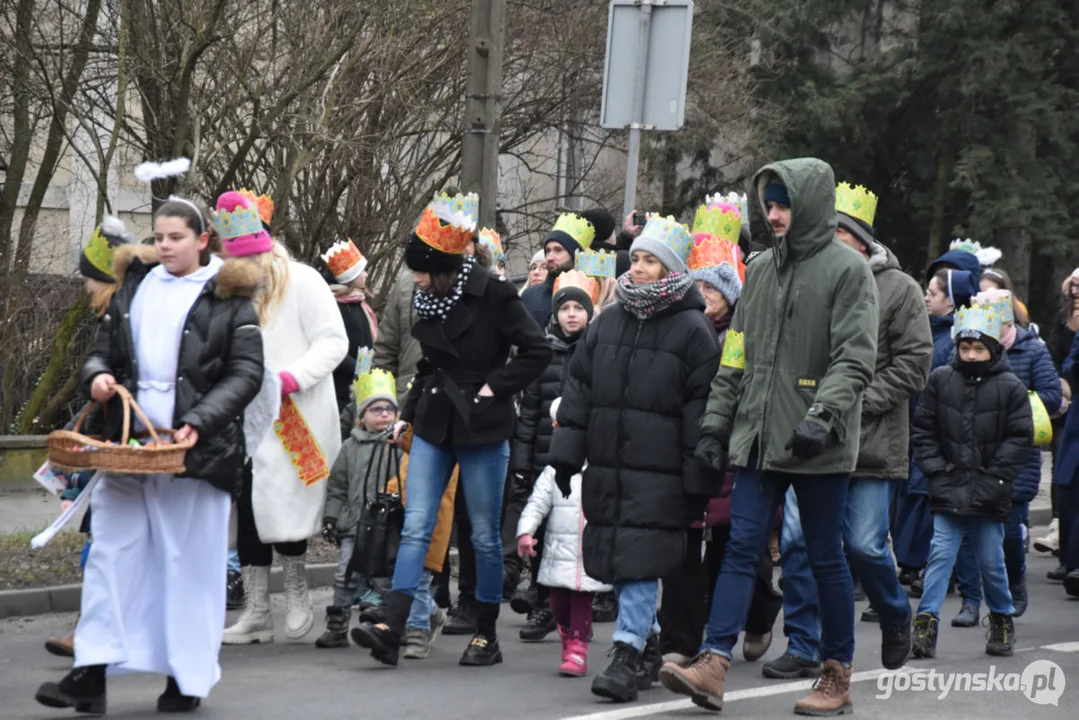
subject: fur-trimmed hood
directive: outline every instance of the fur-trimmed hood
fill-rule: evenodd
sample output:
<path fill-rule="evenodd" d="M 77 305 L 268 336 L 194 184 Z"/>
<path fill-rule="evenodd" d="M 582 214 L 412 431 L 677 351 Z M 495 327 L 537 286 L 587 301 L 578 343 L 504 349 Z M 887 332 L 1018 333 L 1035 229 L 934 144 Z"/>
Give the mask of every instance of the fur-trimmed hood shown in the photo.
<path fill-rule="evenodd" d="M 245 258 L 223 258 L 224 263 L 213 280 L 215 295 L 222 299 L 237 297 L 253 298 L 262 284 L 262 273 L 258 266 Z M 149 268 L 158 264 L 154 246 L 142 244 L 128 244 L 117 249 L 113 259 L 113 271 L 119 285 L 123 285 L 127 271 L 135 261 Z"/>

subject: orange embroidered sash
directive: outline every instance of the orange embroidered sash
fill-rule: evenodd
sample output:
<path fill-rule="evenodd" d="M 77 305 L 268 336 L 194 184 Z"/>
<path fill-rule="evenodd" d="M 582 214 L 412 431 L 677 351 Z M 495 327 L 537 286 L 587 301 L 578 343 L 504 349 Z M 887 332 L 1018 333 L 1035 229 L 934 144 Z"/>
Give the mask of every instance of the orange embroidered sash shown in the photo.
<path fill-rule="evenodd" d="M 292 465 L 297 469 L 300 481 L 307 487 L 327 478 L 331 472 L 326 459 L 309 427 L 290 396 L 282 399 L 279 418 L 274 422 L 274 431 L 288 454 Z"/>

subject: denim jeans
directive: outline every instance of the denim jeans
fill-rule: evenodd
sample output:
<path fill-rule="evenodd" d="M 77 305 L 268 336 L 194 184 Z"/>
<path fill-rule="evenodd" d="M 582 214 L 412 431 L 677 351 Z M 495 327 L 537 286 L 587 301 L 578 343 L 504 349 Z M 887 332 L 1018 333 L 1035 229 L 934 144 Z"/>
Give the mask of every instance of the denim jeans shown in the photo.
<path fill-rule="evenodd" d="M 239 558 L 239 554 L 237 550 L 233 549 L 228 551 L 227 560 L 227 568 L 229 573 L 240 573 L 242 569 Z"/>
<path fill-rule="evenodd" d="M 660 629 L 656 617 L 657 606 L 659 597 L 659 580 L 649 580 L 615 584 L 614 589 L 618 597 L 618 612 L 613 641 L 628 644 L 636 648 L 638 652 L 643 650 L 650 633 L 659 633 Z"/>
<path fill-rule="evenodd" d="M 424 569 L 420 582 L 415 591 L 409 616 L 406 623 L 407 628 L 416 628 L 427 631 L 431 629 L 430 620 L 434 607 L 430 590 L 433 576 L 430 570 Z"/>
<path fill-rule="evenodd" d="M 1009 587 L 1013 588 L 1024 582 L 1026 569 L 1023 528 L 1029 521 L 1029 504 L 1013 504 L 1008 524 L 1004 526 L 1003 552 Z M 982 582 L 972 540 L 969 535 L 965 535 L 961 543 L 955 566 L 957 588 L 965 604 L 980 606 L 983 597 L 982 590 Z"/>
<path fill-rule="evenodd" d="M 852 478 L 847 497 L 846 511 L 842 521 L 845 550 L 854 569 L 861 581 L 872 606 L 880 615 L 882 628 L 907 626 L 911 620 L 910 603 L 898 580 L 894 558 L 887 544 L 891 482 L 883 479 Z M 795 493 L 792 486 L 786 494 L 781 541 L 785 633 L 788 638 L 788 652 L 804 659 L 819 661 L 820 622 L 818 593 L 812 574 Z"/>
<path fill-rule="evenodd" d="M 939 611 L 946 595 L 951 575 L 964 535 L 970 536 L 984 587 L 987 606 L 991 612 L 1007 615 L 1015 614 L 1005 567 L 1003 546 L 1004 524 L 991 518 L 978 516 L 961 516 L 939 513 L 934 515 L 934 531 L 930 547 L 930 554 L 924 577 L 923 594 L 917 610 L 918 614 L 927 613 L 939 618 Z"/>
<path fill-rule="evenodd" d="M 761 553 L 766 552 L 773 517 L 789 486 L 793 488 L 801 508 L 805 510 L 802 520 L 809 560 L 820 598 L 821 614 L 821 657 L 848 664 L 852 661 L 854 649 L 854 607 L 852 579 L 843 551 L 841 522 L 847 499 L 849 476 L 845 474 L 805 475 L 741 468 L 736 474 L 731 504 L 731 535 L 721 571 L 716 583 L 710 616 L 702 649 L 717 653 L 729 659 L 750 607 Z M 784 578 L 784 594 L 793 591 Z M 751 455 L 749 465 L 755 465 L 755 458 Z"/>
<path fill-rule="evenodd" d="M 406 501 L 404 525 L 393 582 L 393 590 L 415 596 L 423 574 L 425 560 L 440 504 L 454 464 L 460 467 L 460 486 L 465 496 L 471 527 L 471 537 L 475 552 L 477 580 L 476 598 L 480 603 L 497 604 L 501 602 L 503 571 L 500 525 L 503 488 L 509 457 L 509 441 L 469 447 L 444 448 L 413 437 L 406 482 Z"/>

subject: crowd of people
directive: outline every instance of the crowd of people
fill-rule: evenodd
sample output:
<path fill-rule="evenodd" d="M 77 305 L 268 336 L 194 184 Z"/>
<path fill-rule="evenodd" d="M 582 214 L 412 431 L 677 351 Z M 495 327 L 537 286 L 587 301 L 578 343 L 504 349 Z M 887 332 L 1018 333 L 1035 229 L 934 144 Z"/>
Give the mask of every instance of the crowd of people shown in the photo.
<path fill-rule="evenodd" d="M 385 666 L 428 657 L 440 633 L 471 636 L 459 664 L 485 667 L 504 661 L 497 625 L 504 602 L 525 618 L 519 637 L 528 643 L 560 637 L 557 674 L 586 677 L 594 622 L 615 622 L 610 661 L 591 681 L 592 694 L 630 703 L 655 682 L 707 709 L 720 711 L 739 636 L 745 661 L 756 662 L 769 651 L 782 608 L 787 650 L 761 667 L 766 678 L 816 678 L 794 712 L 814 716 L 850 713 L 856 599 L 870 600 L 861 620 L 879 624 L 883 667 L 936 656 L 943 600 L 955 585 L 963 600 L 953 628 L 978 625 L 983 591 L 988 613 L 987 654 L 1010 655 L 1028 600 L 1025 553 L 1044 450 L 1053 452 L 1053 525 L 1033 546 L 1061 558 L 1049 578 L 1079 597 L 1079 418 L 1068 412 L 1079 351 L 1079 269 L 1063 285 L 1061 311 L 1044 342 L 992 249 L 961 239 L 928 267 L 924 288 L 873 233 L 877 195 L 836 179 L 825 161 L 804 158 L 768 164 L 754 176 L 749 193 L 708 196 L 689 226 L 658 214 L 629 214 L 620 225 L 603 207 L 560 215 L 533 259 L 522 291 L 509 282 L 499 233 L 478 226 L 478 197 L 451 189 L 434 197 L 402 244 L 406 270 L 390 288 L 377 318 L 366 298 L 366 259 L 349 239 L 329 248 L 321 272 L 295 260 L 269 232 L 273 203 L 246 190 L 225 192 L 209 213 L 195 200 L 171 196 L 155 211 L 153 244 L 136 244 L 118 221 L 107 218 L 83 251 L 80 266 L 100 324 L 82 380 L 94 402 L 85 431 L 119 440 L 125 392 L 135 397 L 151 422 L 190 446 L 179 474 L 93 476 L 81 616 L 72 637 L 50 640 L 50 651 L 75 656 L 72 672 L 35 695 L 43 705 L 104 713 L 108 673 L 149 672 L 167 676 L 158 711 L 194 711 L 221 677 L 219 646 L 274 642 L 269 573 L 276 551 L 285 576 L 285 638 L 302 642 L 317 622 L 304 571 L 309 540 L 319 535 L 339 547 L 339 563 L 317 648 L 360 647 Z M 767 218 L 771 238 L 752 237 L 749 206 Z M 458 598 L 450 593 L 450 544 L 459 557 Z M 230 512 L 235 514 L 235 559 L 229 560 Z M 75 473 L 71 493 L 87 486 L 87 473 Z M 244 609 L 227 628 L 226 605 Z"/>

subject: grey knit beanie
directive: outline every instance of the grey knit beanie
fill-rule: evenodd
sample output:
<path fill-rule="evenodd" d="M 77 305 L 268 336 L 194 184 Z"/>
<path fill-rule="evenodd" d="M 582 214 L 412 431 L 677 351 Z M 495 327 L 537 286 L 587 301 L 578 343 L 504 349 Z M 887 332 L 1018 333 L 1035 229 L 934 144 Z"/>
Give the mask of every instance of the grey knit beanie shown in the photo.
<path fill-rule="evenodd" d="M 692 271 L 692 275 L 695 280 L 706 282 L 716 288 L 727 300 L 728 305 L 733 306 L 739 300 L 742 289 L 742 283 L 736 270 L 726 262 L 717 266 L 699 269 Z"/>

